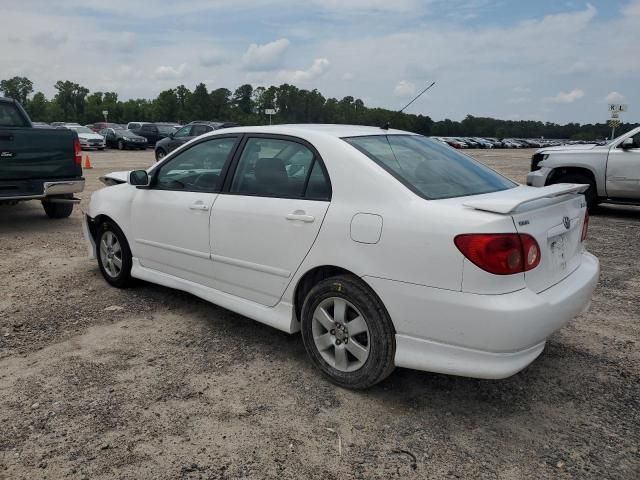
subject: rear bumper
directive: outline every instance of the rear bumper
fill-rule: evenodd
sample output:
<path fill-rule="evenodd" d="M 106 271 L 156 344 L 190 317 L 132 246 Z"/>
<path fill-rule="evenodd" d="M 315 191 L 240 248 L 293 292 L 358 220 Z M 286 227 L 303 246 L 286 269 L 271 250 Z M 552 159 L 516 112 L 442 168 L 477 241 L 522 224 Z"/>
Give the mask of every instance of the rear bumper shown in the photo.
<path fill-rule="evenodd" d="M 38 188 L 38 193 L 26 193 L 22 195 L 4 196 L 0 196 L 0 201 L 3 201 L 42 199 L 49 197 L 60 195 L 65 195 L 82 192 L 84 189 L 85 181 L 83 177 L 78 179 L 68 180 L 62 180 L 42 181 L 42 189 Z"/>
<path fill-rule="evenodd" d="M 580 267 L 558 284 L 538 294 L 528 289 L 500 295 L 482 295 L 438 289 L 369 277 L 364 278 L 380 296 L 390 314 L 396 329 L 396 365 L 400 367 L 480 378 L 503 378 L 515 374 L 533 361 L 542 351 L 547 338 L 589 307 L 599 274 L 599 262 L 592 254 L 584 253 Z"/>

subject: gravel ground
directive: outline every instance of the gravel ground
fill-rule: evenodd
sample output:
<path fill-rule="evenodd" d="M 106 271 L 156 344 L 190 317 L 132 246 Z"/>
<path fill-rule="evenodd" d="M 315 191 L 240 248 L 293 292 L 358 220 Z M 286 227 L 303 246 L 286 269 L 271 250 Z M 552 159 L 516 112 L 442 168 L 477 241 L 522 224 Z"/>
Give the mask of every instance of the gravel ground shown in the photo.
<path fill-rule="evenodd" d="M 486 381 L 398 369 L 388 380 L 365 392 L 345 391 L 326 382 L 311 368 L 298 335 L 289 336 L 181 292 L 145 283 L 125 292 L 110 287 L 102 280 L 95 261 L 88 260 L 81 232 L 81 212 L 93 190 L 101 187 L 97 176 L 110 171 L 146 167 L 154 161 L 152 152 L 90 152 L 94 169 L 85 171 L 88 186 L 71 218 L 57 221 L 47 219 L 38 202 L 0 209 L 0 479 L 67 478 L 73 479 L 374 478 L 521 478 L 640 479 L 640 208 L 607 207 L 591 221 L 589 248 L 601 259 L 602 273 L 590 311 L 553 336 L 541 357 L 522 372 L 506 380 Z M 515 180 L 523 183 L 532 151 L 476 151 L 471 154 Z"/>

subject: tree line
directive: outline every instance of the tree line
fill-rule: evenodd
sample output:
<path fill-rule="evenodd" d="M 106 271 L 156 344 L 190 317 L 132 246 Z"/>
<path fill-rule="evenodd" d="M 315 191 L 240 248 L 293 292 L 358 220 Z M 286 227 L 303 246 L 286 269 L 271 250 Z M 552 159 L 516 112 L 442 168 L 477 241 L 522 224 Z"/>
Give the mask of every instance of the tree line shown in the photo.
<path fill-rule="evenodd" d="M 316 89 L 307 90 L 288 84 L 267 87 L 244 84 L 232 91 L 226 88 L 219 88 L 209 91 L 204 83 L 200 83 L 191 91 L 184 85 L 162 91 L 155 99 L 138 99 L 120 100 L 116 92 L 91 92 L 88 88 L 68 80 L 59 80 L 54 86 L 56 93 L 50 100 L 41 92 L 34 92 L 32 80 L 19 76 L 0 81 L 0 91 L 6 96 L 18 100 L 26 109 L 33 121 L 53 122 L 60 121 L 88 124 L 104 120 L 102 112 L 108 110 L 108 120 L 117 124 L 132 121 L 160 121 L 185 123 L 194 120 L 232 121 L 242 125 L 260 125 L 269 123 L 269 118 L 264 112 L 268 109 L 275 109 L 277 113 L 272 118 L 273 123 L 330 123 L 380 126 L 388 122 L 395 128 L 411 131 L 425 135 L 478 137 L 557 138 L 583 140 L 603 139 L 610 135 L 610 129 L 605 123 L 589 124 L 570 123 L 563 125 L 554 123 L 528 120 L 514 121 L 468 115 L 461 122 L 448 119 L 435 121 L 427 115 L 402 113 L 386 109 L 366 106 L 362 100 L 349 96 L 340 99 L 326 98 Z M 619 132 L 627 131 L 640 124 L 622 124 Z"/>

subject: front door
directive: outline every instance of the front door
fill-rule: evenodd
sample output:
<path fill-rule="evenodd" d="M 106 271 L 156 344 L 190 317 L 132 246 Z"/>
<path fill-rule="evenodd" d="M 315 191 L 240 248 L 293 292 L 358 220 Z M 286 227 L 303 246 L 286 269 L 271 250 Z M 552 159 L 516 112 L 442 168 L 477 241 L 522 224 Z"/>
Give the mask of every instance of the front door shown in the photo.
<path fill-rule="evenodd" d="M 186 125 L 178 130 L 169 141 L 168 148 L 169 152 L 170 152 L 182 145 L 193 138 L 191 134 L 192 125 Z"/>
<path fill-rule="evenodd" d="M 224 169 L 236 144 L 238 136 L 215 137 L 195 144 L 164 163 L 153 171 L 151 187 L 137 190 L 132 205 L 133 255 L 138 258 L 142 266 L 212 287 L 213 272 L 209 246 L 209 222 L 211 210 L 221 187 Z"/>
<path fill-rule="evenodd" d="M 276 305 L 317 237 L 330 202 L 331 191 L 329 181 L 319 156 L 310 146 L 296 140 L 282 137 L 257 136 L 247 138 L 232 178 L 214 203 L 211 222 L 211 245 L 217 288 L 228 293 L 268 306 Z"/>
<path fill-rule="evenodd" d="M 624 149 L 619 146 L 610 150 L 607 164 L 606 179 L 606 184 L 607 196 L 612 198 L 629 199 L 636 199 L 640 198 L 640 132 L 633 137 L 634 142 L 632 146 Z"/>

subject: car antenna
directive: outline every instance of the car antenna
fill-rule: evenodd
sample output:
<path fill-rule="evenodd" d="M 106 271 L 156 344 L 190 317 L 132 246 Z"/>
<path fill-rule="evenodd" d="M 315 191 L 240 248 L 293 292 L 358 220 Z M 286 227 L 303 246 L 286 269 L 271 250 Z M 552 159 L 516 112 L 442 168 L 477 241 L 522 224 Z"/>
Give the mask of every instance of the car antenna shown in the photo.
<path fill-rule="evenodd" d="M 415 101 L 427 91 L 434 86 L 436 82 L 434 81 L 424 89 L 415 97 L 412 100 L 396 113 L 401 113 Z M 384 125 L 380 127 L 380 128 L 384 130 L 388 130 L 390 127 L 390 123 L 388 120 Z"/>

